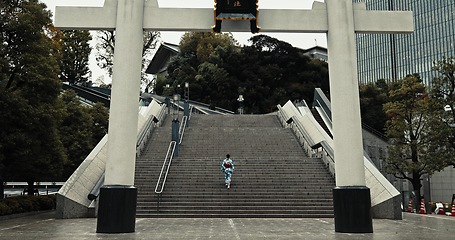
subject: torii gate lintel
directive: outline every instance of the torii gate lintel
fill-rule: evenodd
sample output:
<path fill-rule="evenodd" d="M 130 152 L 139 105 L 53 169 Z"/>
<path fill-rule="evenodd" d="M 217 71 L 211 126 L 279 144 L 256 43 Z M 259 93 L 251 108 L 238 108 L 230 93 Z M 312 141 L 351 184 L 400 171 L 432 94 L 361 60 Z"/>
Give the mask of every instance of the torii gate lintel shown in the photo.
<path fill-rule="evenodd" d="M 327 4 L 323 2 L 314 2 L 311 10 L 299 10 L 283 9 L 279 10 L 267 9 L 261 9 L 259 20 L 261 28 L 261 33 L 266 33 L 271 32 L 278 33 L 282 32 L 291 33 L 328 33 L 327 8 Z M 144 7 L 144 20 L 143 27 L 145 31 L 197 31 L 206 32 L 211 31 L 211 23 L 213 26 L 213 9 L 207 8 L 198 9 L 194 8 L 160 8 L 158 3 L 153 4 L 154 1 L 147 1 Z M 113 30 L 116 28 L 117 0 L 106 0 L 103 7 L 56 7 L 55 24 L 59 29 L 98 30 Z M 364 2 L 354 4 L 355 33 L 413 33 L 413 23 L 412 12 L 404 11 L 373 11 L 367 10 Z M 222 30 L 225 32 L 250 32 L 249 25 L 241 21 L 225 21 Z"/>

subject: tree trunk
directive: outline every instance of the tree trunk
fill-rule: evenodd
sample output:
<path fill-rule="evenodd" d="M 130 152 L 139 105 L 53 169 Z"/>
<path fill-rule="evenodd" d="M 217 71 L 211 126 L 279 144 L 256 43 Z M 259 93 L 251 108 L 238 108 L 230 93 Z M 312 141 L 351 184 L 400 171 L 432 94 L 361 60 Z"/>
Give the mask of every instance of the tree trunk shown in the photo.
<path fill-rule="evenodd" d="M 412 180 L 411 182 L 413 186 L 413 190 L 416 196 L 416 200 L 414 204 L 416 211 L 417 214 L 418 212 L 419 214 L 420 204 L 422 197 L 420 193 L 420 188 L 421 190 L 422 184 L 420 179 L 421 175 L 420 171 L 414 170 L 412 172 Z M 418 153 L 417 147 L 415 143 L 416 139 L 415 135 L 411 133 L 411 159 L 413 163 L 417 163 L 419 162 Z"/>
<path fill-rule="evenodd" d="M 3 199 L 4 197 L 4 184 L 3 179 L 0 175 L 0 199 Z"/>
<path fill-rule="evenodd" d="M 27 187 L 27 195 L 32 196 L 34 195 L 34 181 L 27 181 L 28 186 Z"/>
<path fill-rule="evenodd" d="M 420 204 L 422 197 L 420 193 L 420 190 L 422 186 L 421 180 L 420 179 L 421 175 L 416 171 L 414 171 L 412 176 L 412 180 L 411 182 L 413 186 L 413 190 L 415 194 L 416 198 L 414 202 L 414 206 L 416 210 L 416 213 L 418 213 L 420 208 Z"/>

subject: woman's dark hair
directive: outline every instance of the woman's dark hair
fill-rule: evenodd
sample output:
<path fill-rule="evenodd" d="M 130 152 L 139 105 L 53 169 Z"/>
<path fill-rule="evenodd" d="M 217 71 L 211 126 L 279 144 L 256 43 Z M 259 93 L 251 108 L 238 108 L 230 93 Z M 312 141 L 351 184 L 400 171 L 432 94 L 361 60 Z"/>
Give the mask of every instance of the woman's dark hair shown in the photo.
<path fill-rule="evenodd" d="M 226 158 L 230 158 L 230 154 L 228 154 L 227 153 Z"/>

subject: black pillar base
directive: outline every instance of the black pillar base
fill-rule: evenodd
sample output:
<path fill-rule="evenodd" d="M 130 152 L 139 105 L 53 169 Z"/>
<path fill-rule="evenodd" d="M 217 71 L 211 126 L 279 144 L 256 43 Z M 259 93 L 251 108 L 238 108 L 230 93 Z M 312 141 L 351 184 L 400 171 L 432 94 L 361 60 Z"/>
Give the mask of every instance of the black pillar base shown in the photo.
<path fill-rule="evenodd" d="M 335 218 L 335 232 L 352 233 L 373 233 L 370 190 L 368 187 L 356 186 L 354 187 L 335 187 L 333 191 L 334 212 Z"/>
<path fill-rule="evenodd" d="M 100 190 L 98 214 L 97 221 L 97 233 L 128 233 L 135 232 L 136 211 L 137 197 L 137 190 L 134 186 L 112 185 L 102 186 Z"/>

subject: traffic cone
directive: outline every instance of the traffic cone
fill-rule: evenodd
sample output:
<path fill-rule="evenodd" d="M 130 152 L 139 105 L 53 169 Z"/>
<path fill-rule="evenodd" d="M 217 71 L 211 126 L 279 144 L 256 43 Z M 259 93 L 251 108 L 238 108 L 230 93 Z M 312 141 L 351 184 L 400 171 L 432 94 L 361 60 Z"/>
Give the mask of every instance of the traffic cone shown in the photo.
<path fill-rule="evenodd" d="M 407 212 L 412 213 L 413 212 L 412 199 L 410 196 L 409 200 Z"/>
<path fill-rule="evenodd" d="M 440 207 L 437 214 L 441 215 L 445 215 L 444 207 L 442 202 L 439 203 L 443 206 L 441 207 Z"/>
<path fill-rule="evenodd" d="M 452 207 L 451 214 L 452 217 L 455 217 L 455 199 L 452 203 Z"/>
<path fill-rule="evenodd" d="M 425 203 L 424 204 L 424 200 L 422 197 L 421 202 L 420 209 L 419 213 L 422 214 L 426 214 Z"/>

